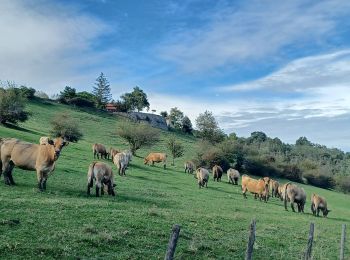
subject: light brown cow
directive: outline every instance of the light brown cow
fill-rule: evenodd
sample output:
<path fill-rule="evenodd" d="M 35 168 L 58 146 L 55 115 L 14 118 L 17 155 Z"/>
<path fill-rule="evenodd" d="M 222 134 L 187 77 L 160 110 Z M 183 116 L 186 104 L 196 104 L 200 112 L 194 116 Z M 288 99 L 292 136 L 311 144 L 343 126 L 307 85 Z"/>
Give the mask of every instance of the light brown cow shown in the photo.
<path fill-rule="evenodd" d="M 108 159 L 109 158 L 109 154 L 106 149 L 104 145 L 99 143 L 94 143 L 96 144 L 93 144 L 92 148 L 94 156 L 94 158 L 95 160 L 97 155 L 97 159 L 100 159 L 100 157 L 105 159 Z"/>
<path fill-rule="evenodd" d="M 230 169 L 229 168 L 227 172 L 228 182 L 231 183 L 233 184 L 231 185 L 238 185 L 238 181 L 240 177 L 240 174 L 238 170 L 231 168 Z"/>
<path fill-rule="evenodd" d="M 125 174 L 128 163 L 128 159 L 125 153 L 118 153 L 114 156 L 113 161 L 113 162 L 116 166 L 118 170 L 119 175 L 123 176 L 127 175 Z"/>
<path fill-rule="evenodd" d="M 328 210 L 327 206 L 327 202 L 325 198 L 318 195 L 314 193 L 313 193 L 311 197 L 311 210 L 314 216 L 319 216 L 319 211 L 321 210 L 323 214 L 323 217 L 327 217 L 328 213 L 332 210 Z"/>
<path fill-rule="evenodd" d="M 203 168 L 198 168 L 196 171 L 196 175 L 199 187 L 200 188 L 206 186 L 206 188 L 208 183 L 209 177 L 209 171 L 207 169 Z"/>
<path fill-rule="evenodd" d="M 286 184 L 280 185 L 279 185 L 278 189 L 278 193 L 281 201 L 284 201 L 285 195 L 285 191 L 287 183 Z"/>
<path fill-rule="evenodd" d="M 271 179 L 269 184 L 269 188 L 271 192 L 271 196 L 274 197 L 279 197 L 279 191 L 278 193 L 279 186 L 279 182 L 272 179 Z"/>
<path fill-rule="evenodd" d="M 108 165 L 102 162 L 94 162 L 89 165 L 87 177 L 88 178 L 87 187 L 87 195 L 90 195 L 90 190 L 93 186 L 93 182 L 95 179 L 96 183 L 96 197 L 99 197 L 100 193 L 101 190 L 101 195 L 104 195 L 104 185 L 108 186 L 107 187 L 107 191 L 109 195 L 115 196 L 114 187 L 116 186 L 114 182 L 114 175 L 111 167 Z"/>
<path fill-rule="evenodd" d="M 120 151 L 111 147 L 110 150 L 109 154 L 111 157 L 112 162 L 114 157 L 117 153 L 121 152 Z"/>
<path fill-rule="evenodd" d="M 53 145 L 53 140 L 46 136 L 44 136 L 39 139 L 39 144 L 42 145 L 49 144 Z"/>
<path fill-rule="evenodd" d="M 195 168 L 195 163 L 194 165 L 193 161 L 187 161 L 184 163 L 185 173 L 193 174 L 191 173 L 193 173 Z"/>
<path fill-rule="evenodd" d="M 144 160 L 144 164 L 149 164 L 149 163 L 153 166 L 155 162 L 158 163 L 163 162 L 163 166 L 165 170 L 166 169 L 167 155 L 164 153 L 150 153 Z"/>
<path fill-rule="evenodd" d="M 254 197 L 258 196 L 260 200 L 260 202 L 262 198 L 266 202 L 267 202 L 268 192 L 268 184 L 269 186 L 268 180 L 264 178 L 257 180 L 252 178 L 247 175 L 243 175 L 242 178 L 242 189 L 243 195 L 246 199 L 247 198 L 246 193 L 248 191 L 256 195 Z"/>
<path fill-rule="evenodd" d="M 296 185 L 291 183 L 287 183 L 285 187 L 284 203 L 285 209 L 285 210 L 289 210 L 287 208 L 287 201 L 290 201 L 291 207 L 293 211 L 294 212 L 295 212 L 294 205 L 294 203 L 296 203 L 298 208 L 298 212 L 303 212 L 304 214 L 304 207 L 306 200 L 306 194 L 304 189 L 299 187 Z"/>
<path fill-rule="evenodd" d="M 38 144 L 34 144 L 18 140 L 13 138 L 3 139 L 0 143 L 0 155 L 1 161 L 0 165 L 2 165 L 1 169 L 4 174 L 5 184 L 10 185 L 15 185 L 12 175 L 13 168 L 16 167 L 28 170 L 36 171 L 37 173 L 38 186 L 41 191 L 46 189 L 46 182 L 49 175 L 55 168 L 55 163 L 59 156 L 62 149 L 67 143 L 66 141 L 61 138 L 57 138 L 53 140 L 53 145 L 49 144 L 42 145 Z M 0 175 L 1 177 L 1 170 Z"/>
<path fill-rule="evenodd" d="M 221 181 L 221 179 L 223 172 L 222 168 L 218 165 L 214 165 L 214 167 L 212 169 L 214 182 L 216 180 L 217 182 Z"/>

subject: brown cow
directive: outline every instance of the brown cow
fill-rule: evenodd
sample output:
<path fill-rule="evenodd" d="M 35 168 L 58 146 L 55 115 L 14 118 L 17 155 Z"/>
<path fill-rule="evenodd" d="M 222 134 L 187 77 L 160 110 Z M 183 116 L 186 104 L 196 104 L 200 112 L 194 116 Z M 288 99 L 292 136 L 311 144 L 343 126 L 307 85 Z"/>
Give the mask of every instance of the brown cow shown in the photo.
<path fill-rule="evenodd" d="M 92 148 L 94 156 L 94 158 L 95 160 L 97 155 L 97 159 L 100 159 L 100 157 L 105 159 L 108 159 L 109 158 L 109 154 L 106 150 L 105 146 L 99 143 L 94 143 L 96 144 L 93 144 Z"/>
<path fill-rule="evenodd" d="M 246 193 L 248 191 L 254 194 L 255 194 L 255 199 L 258 195 L 259 196 L 260 202 L 262 198 L 265 202 L 267 202 L 268 192 L 268 184 L 269 186 L 268 180 L 264 178 L 257 180 L 252 178 L 247 175 L 243 175 L 242 178 L 242 189 L 243 195 L 246 199 L 247 198 Z"/>
<path fill-rule="evenodd" d="M 207 169 L 203 168 L 198 168 L 196 171 L 196 175 L 199 187 L 200 188 L 206 186 L 207 188 L 208 179 L 209 181 L 209 171 Z"/>
<path fill-rule="evenodd" d="M 296 185 L 291 183 L 287 183 L 285 187 L 284 203 L 285 209 L 285 210 L 289 210 L 287 208 L 287 200 L 290 201 L 291 207 L 293 211 L 294 212 L 295 212 L 294 205 L 294 203 L 297 203 L 298 211 L 299 212 L 303 212 L 304 214 L 304 207 L 306 200 L 306 194 L 304 189 L 299 187 Z"/>
<path fill-rule="evenodd" d="M 319 216 L 319 211 L 321 210 L 323 214 L 323 217 L 327 217 L 328 213 L 332 210 L 328 210 L 327 206 L 327 202 L 325 198 L 318 195 L 314 193 L 313 193 L 311 197 L 311 210 L 314 216 Z"/>
<path fill-rule="evenodd" d="M 121 152 L 111 147 L 110 150 L 109 154 L 111 157 L 112 162 L 114 157 L 117 153 Z"/>
<path fill-rule="evenodd" d="M 271 179 L 269 184 L 269 188 L 271 192 L 271 196 L 274 197 L 279 197 L 279 193 L 278 190 L 279 186 L 279 182 L 272 179 Z"/>
<path fill-rule="evenodd" d="M 167 155 L 164 153 L 151 153 L 144 159 L 144 163 L 145 165 L 149 163 L 153 166 L 154 166 L 155 161 L 156 163 L 163 162 L 164 166 L 163 166 L 165 170 L 166 168 Z"/>
<path fill-rule="evenodd" d="M 114 183 L 114 175 L 111 167 L 108 165 L 102 162 L 94 162 L 89 165 L 87 177 L 88 178 L 87 187 L 87 195 L 90 195 L 90 190 L 93 186 L 93 182 L 95 179 L 96 183 L 96 197 L 99 197 L 100 189 L 101 191 L 101 195 L 104 195 L 104 185 L 108 186 L 107 187 L 107 191 L 109 195 L 115 196 L 114 187 L 116 186 Z"/>
<path fill-rule="evenodd" d="M 185 162 L 184 166 L 185 170 L 185 174 L 187 171 L 187 173 L 192 174 L 195 168 L 195 164 L 191 161 L 186 161 L 188 162 Z"/>
<path fill-rule="evenodd" d="M 221 167 L 217 165 L 214 165 L 214 167 L 212 169 L 214 182 L 216 180 L 217 182 L 221 181 L 221 176 L 222 178 L 223 171 Z"/>
<path fill-rule="evenodd" d="M 49 175 L 55 168 L 55 163 L 59 156 L 62 149 L 68 143 L 60 137 L 53 140 L 53 145 L 49 144 L 34 144 L 18 140 L 13 138 L 8 139 L 2 139 L 0 143 L 0 148 L 1 168 L 4 175 L 5 184 L 10 185 L 14 185 L 15 183 L 12 176 L 12 171 L 15 166 L 23 169 L 35 171 L 37 172 L 38 187 L 41 191 L 46 189 L 46 182 Z M 1 177 L 1 170 L 0 175 Z"/>
<path fill-rule="evenodd" d="M 228 182 L 233 184 L 238 185 L 238 181 L 240 177 L 240 174 L 238 170 L 231 168 L 227 171 Z"/>

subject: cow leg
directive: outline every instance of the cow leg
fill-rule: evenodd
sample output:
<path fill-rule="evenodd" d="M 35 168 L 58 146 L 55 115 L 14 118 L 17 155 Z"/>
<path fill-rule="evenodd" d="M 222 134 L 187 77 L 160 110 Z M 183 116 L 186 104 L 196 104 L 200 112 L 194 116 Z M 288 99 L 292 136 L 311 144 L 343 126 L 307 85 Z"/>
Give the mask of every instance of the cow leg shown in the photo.
<path fill-rule="evenodd" d="M 295 202 L 291 200 L 290 204 L 291 204 L 292 211 L 295 212 L 294 203 Z"/>
<path fill-rule="evenodd" d="M 12 173 L 13 171 L 14 165 L 12 161 L 10 161 L 9 164 L 8 168 L 7 175 L 10 185 L 15 185 L 15 184 Z"/>
<path fill-rule="evenodd" d="M 37 170 L 37 174 L 38 188 L 40 191 L 43 191 L 43 184 L 42 186 L 43 180 L 43 173 L 39 170 Z"/>
<path fill-rule="evenodd" d="M 242 189 L 242 195 L 243 195 L 246 200 L 247 198 L 246 193 L 247 189 L 243 188 Z"/>
<path fill-rule="evenodd" d="M 317 217 L 319 217 L 319 213 L 320 209 L 318 207 L 317 209 Z"/>
<path fill-rule="evenodd" d="M 164 167 L 165 170 L 166 168 L 166 164 L 165 163 L 163 167 Z"/>
<path fill-rule="evenodd" d="M 102 182 L 101 187 L 101 196 L 105 195 L 104 194 L 105 183 L 104 185 Z"/>
<path fill-rule="evenodd" d="M 101 188 L 101 192 L 102 194 L 103 185 L 102 187 L 101 181 L 98 181 L 97 179 L 96 184 L 96 197 L 99 197 L 100 195 L 100 190 Z"/>
<path fill-rule="evenodd" d="M 9 159 L 5 159 L 5 161 L 3 157 L 2 170 L 4 174 L 4 183 L 7 185 L 11 185 L 10 177 L 9 177 L 11 174 L 12 169 L 11 168 L 10 161 Z"/>

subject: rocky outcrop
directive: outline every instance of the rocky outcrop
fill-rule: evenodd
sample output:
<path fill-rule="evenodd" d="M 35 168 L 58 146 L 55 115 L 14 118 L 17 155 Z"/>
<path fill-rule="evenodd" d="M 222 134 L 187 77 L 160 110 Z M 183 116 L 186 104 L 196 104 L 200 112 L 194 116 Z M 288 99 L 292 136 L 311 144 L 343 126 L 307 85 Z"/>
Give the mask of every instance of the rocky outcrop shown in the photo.
<path fill-rule="evenodd" d="M 144 122 L 148 123 L 154 127 L 159 128 L 163 130 L 168 130 L 168 127 L 165 118 L 159 115 L 147 113 L 137 112 L 131 112 L 127 113 L 123 112 L 115 112 L 112 114 L 114 114 L 131 119 L 131 120 L 139 122 Z"/>

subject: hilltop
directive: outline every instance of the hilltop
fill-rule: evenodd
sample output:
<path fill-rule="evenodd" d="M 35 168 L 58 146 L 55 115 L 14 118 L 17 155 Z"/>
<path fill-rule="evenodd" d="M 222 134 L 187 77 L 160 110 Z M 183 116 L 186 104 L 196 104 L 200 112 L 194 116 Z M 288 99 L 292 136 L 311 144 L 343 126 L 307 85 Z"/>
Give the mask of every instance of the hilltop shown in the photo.
<path fill-rule="evenodd" d="M 267 204 L 257 201 L 249 193 L 247 200 L 243 199 L 240 187 L 228 185 L 224 175 L 222 183 L 215 183 L 210 179 L 207 189 L 199 190 L 195 179 L 183 171 L 183 162 L 187 159 L 193 158 L 197 148 L 196 137 L 162 131 L 160 141 L 152 147 L 141 149 L 133 160 L 126 177 L 116 176 L 116 188 L 117 196 L 113 198 L 106 196 L 99 198 L 86 196 L 86 174 L 89 163 L 93 161 L 91 145 L 96 142 L 115 147 L 127 148 L 127 144 L 114 134 L 122 118 L 93 110 L 86 111 L 51 102 L 31 101 L 27 108 L 33 115 L 27 122 L 19 124 L 18 128 L 6 128 L 0 125 L 0 137 L 13 137 L 32 142 L 38 142 L 40 137 L 48 135 L 50 127 L 49 122 L 57 112 L 67 112 L 79 123 L 85 137 L 77 143 L 70 143 L 62 152 L 53 175 L 49 177 L 46 192 L 41 193 L 36 190 L 36 173 L 18 169 L 14 169 L 14 176 L 17 186 L 9 187 L 0 182 L 0 232 L 2 236 L 0 242 L 1 258 L 56 258 L 151 259 L 164 257 L 170 231 L 173 224 L 178 223 L 182 227 L 175 258 L 215 259 L 220 258 L 242 259 L 245 251 L 249 224 L 254 217 L 257 221 L 257 236 L 254 254 L 255 259 L 299 259 L 301 254 L 306 247 L 309 223 L 315 222 L 315 242 L 313 250 L 315 259 L 332 259 L 338 257 L 341 224 L 350 222 L 349 195 L 301 184 L 305 189 L 308 195 L 305 214 L 286 212 L 278 199 L 272 198 Z M 173 133 L 185 145 L 185 154 L 166 170 L 159 166 L 152 167 L 143 165 L 143 158 L 149 151 L 166 151 L 165 140 Z M 327 219 L 313 217 L 310 213 L 310 195 L 314 192 L 326 197 L 332 211 Z"/>

